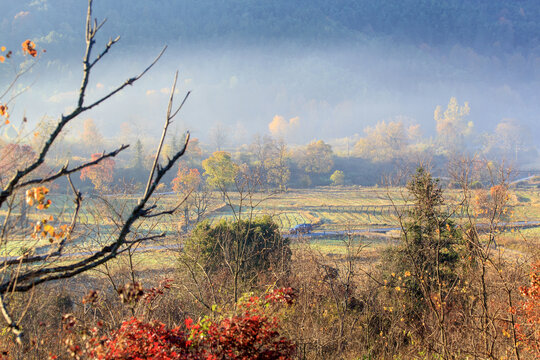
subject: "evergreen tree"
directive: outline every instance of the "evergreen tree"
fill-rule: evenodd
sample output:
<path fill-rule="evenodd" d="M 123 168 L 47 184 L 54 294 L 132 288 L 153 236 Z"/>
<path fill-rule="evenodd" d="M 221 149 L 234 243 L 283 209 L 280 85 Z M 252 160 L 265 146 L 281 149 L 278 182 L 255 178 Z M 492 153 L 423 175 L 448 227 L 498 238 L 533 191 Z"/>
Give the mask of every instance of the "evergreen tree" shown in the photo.
<path fill-rule="evenodd" d="M 429 302 L 441 298 L 445 299 L 458 280 L 458 268 L 460 261 L 459 251 L 463 238 L 462 234 L 444 209 L 444 200 L 442 190 L 437 179 L 433 179 L 429 172 L 420 166 L 406 188 L 413 199 L 413 206 L 407 212 L 402 224 L 402 239 L 400 245 L 387 251 L 383 260 L 383 269 L 386 282 L 390 287 L 402 289 L 407 298 L 409 316 L 419 319 L 421 313 Z"/>
<path fill-rule="evenodd" d="M 133 163 L 133 166 L 138 169 L 142 169 L 143 168 L 144 160 L 144 150 L 142 142 L 138 138 L 135 145 L 135 155 Z"/>

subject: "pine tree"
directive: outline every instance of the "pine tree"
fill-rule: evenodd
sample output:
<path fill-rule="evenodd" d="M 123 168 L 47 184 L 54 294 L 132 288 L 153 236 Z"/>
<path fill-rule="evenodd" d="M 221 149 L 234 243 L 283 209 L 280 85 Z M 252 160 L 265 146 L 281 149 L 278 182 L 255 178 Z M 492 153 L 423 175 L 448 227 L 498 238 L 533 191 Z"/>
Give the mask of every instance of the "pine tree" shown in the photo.
<path fill-rule="evenodd" d="M 138 138 L 135 145 L 135 156 L 133 164 L 134 167 L 138 169 L 142 169 L 144 160 L 144 150 L 142 142 Z"/>
<path fill-rule="evenodd" d="M 433 179 L 429 172 L 420 166 L 407 185 L 407 189 L 413 200 L 412 208 L 405 214 L 401 226 L 402 230 L 401 243 L 397 246 L 388 250 L 385 254 L 382 265 L 384 278 L 390 288 L 398 288 L 403 289 L 403 294 L 408 300 L 408 305 L 405 311 L 412 319 L 420 319 L 422 312 L 426 310 L 431 300 L 440 298 L 445 299 L 459 279 L 458 273 L 460 261 L 459 251 L 463 240 L 462 233 L 456 226 L 444 209 L 444 200 L 442 190 L 437 179 Z"/>

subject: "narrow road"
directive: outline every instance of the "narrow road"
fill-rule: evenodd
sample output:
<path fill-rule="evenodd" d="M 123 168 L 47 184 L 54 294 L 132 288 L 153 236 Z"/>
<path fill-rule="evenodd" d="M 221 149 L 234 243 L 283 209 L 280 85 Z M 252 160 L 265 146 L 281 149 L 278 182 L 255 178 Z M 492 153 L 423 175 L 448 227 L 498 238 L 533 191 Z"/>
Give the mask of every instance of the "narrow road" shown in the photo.
<path fill-rule="evenodd" d="M 343 236 L 349 234 L 353 235 L 365 233 L 387 233 L 391 231 L 398 231 L 402 229 L 399 227 L 381 227 L 377 228 L 372 228 L 356 230 L 346 231 L 348 230 L 325 231 L 314 231 L 309 233 L 303 234 L 283 234 L 284 237 L 292 238 L 296 238 L 300 237 L 304 238 L 311 237 L 334 236 Z M 497 228 L 525 228 L 536 227 L 540 226 L 540 221 L 519 221 L 515 222 L 502 222 L 497 224 Z M 489 224 L 477 224 L 477 228 L 480 230 L 489 228 Z"/>

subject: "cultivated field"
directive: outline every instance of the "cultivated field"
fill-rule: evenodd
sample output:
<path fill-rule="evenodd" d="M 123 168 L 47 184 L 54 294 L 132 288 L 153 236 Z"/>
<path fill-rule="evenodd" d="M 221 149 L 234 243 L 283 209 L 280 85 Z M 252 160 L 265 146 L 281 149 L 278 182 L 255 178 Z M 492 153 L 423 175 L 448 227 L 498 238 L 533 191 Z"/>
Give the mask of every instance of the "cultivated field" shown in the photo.
<path fill-rule="evenodd" d="M 280 193 L 257 193 L 248 198 L 241 199 L 238 193 L 231 193 L 227 201 L 217 192 L 211 194 L 207 213 L 204 218 L 213 224 L 223 219 L 234 219 L 235 215 L 245 219 L 251 216 L 271 215 L 283 233 L 287 233 L 289 228 L 302 223 L 312 223 L 316 233 L 357 230 L 364 230 L 399 227 L 397 213 L 404 212 L 410 204 L 405 190 L 401 188 L 350 187 L 322 187 L 314 189 L 296 189 Z M 80 213 L 77 236 L 73 241 L 81 251 L 97 246 L 116 233 L 115 218 L 126 215 L 126 211 L 137 201 L 137 197 L 133 195 L 120 196 L 88 197 Z M 30 247 L 48 247 L 48 241 L 44 239 L 36 239 L 32 245 L 22 239 L 30 235 L 32 226 L 36 221 L 53 216 L 56 225 L 68 223 L 73 209 L 73 202 L 68 196 L 51 196 L 52 204 L 49 209 L 40 211 L 34 209 L 27 213 L 27 227 L 25 234 L 21 234 L 21 242 L 10 241 L 2 250 L 2 256 L 13 256 Z M 507 222 L 523 221 L 532 222 L 540 220 L 540 191 L 533 189 L 511 191 Z M 148 221 L 137 226 L 133 236 L 145 236 L 164 232 L 168 235 L 166 241 L 161 243 L 175 243 L 179 237 L 186 234 L 184 212 L 182 206 L 176 214 L 162 217 L 159 221 Z M 519 235 L 514 228 L 509 228 L 501 234 L 502 241 L 513 247 L 519 248 L 523 238 L 536 243 L 540 236 L 540 228 L 534 227 L 519 230 Z M 459 205 L 462 199 L 458 190 L 447 190 L 445 194 L 447 209 L 458 222 L 465 219 L 464 209 Z M 156 197 L 159 210 L 177 203 L 181 195 L 167 194 Z M 331 235 L 313 242 L 329 249 L 333 246 L 341 246 L 340 241 Z M 480 214 L 475 221 L 480 223 L 489 221 Z M 11 214 L 13 220 L 20 217 L 20 213 L 15 212 Z M 0 216 L 5 218 L 5 210 Z M 190 219 L 196 218 L 191 214 Z"/>

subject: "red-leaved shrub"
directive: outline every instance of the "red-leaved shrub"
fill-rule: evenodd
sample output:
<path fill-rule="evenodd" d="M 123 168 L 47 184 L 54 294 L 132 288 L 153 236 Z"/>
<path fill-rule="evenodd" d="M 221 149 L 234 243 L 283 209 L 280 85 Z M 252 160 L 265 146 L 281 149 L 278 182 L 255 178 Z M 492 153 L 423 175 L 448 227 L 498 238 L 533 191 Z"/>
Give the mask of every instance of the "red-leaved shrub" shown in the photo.
<path fill-rule="evenodd" d="M 222 316 L 215 321 L 207 317 L 195 322 L 189 317 L 185 322 L 185 328 L 179 327 L 169 329 L 162 323 L 155 321 L 146 323 L 134 317 L 123 322 L 118 329 L 101 335 L 99 326 L 90 330 L 91 336 L 84 347 L 77 343 L 76 321 L 71 314 L 69 324 L 65 328 L 69 335 L 66 340 L 67 350 L 76 358 L 90 357 L 94 359 L 109 360 L 125 359 L 138 360 L 150 359 L 159 360 L 281 360 L 291 359 L 295 352 L 295 345 L 288 339 L 280 335 L 279 313 L 280 305 L 287 306 L 294 302 L 294 293 L 291 288 L 274 290 L 262 297 L 252 296 L 239 302 L 235 311 L 227 316 Z"/>

